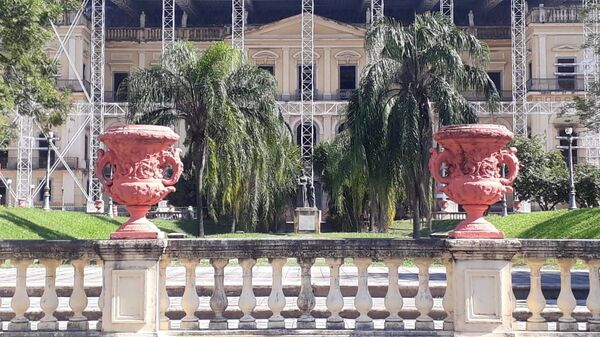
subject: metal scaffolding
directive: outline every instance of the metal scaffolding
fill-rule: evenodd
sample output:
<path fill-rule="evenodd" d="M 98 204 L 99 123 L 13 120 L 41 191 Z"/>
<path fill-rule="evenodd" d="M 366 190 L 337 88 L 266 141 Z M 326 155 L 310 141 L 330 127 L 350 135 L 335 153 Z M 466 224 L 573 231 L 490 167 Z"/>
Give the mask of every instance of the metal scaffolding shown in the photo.
<path fill-rule="evenodd" d="M 526 0 L 511 0 L 511 26 L 512 48 L 512 94 L 514 103 L 513 120 L 513 131 L 517 134 L 527 136 L 528 131 L 527 122 L 527 111 L 525 108 L 527 90 L 526 83 L 526 40 L 525 31 L 526 9 Z"/>
<path fill-rule="evenodd" d="M 600 32 L 599 26 L 600 18 L 600 13 L 598 10 L 598 0 L 583 0 L 582 4 L 586 14 L 583 18 L 583 35 L 586 46 L 584 53 L 584 60 L 582 61 L 584 81 L 584 88 L 587 94 L 591 88 L 592 84 L 597 83 L 599 79 L 598 64 L 598 57 L 595 52 L 595 48 L 592 42 L 597 37 Z M 587 132 L 581 136 L 585 151 L 586 163 L 600 166 L 600 133 L 596 132 Z"/>
<path fill-rule="evenodd" d="M 244 49 L 244 43 L 245 21 L 245 0 L 232 0 L 232 45 L 233 47 L 243 51 Z"/>
<path fill-rule="evenodd" d="M 453 22 L 454 18 L 454 0 L 440 0 L 440 11 L 443 15 L 448 16 Z"/>
<path fill-rule="evenodd" d="M 370 12 L 371 18 L 371 23 L 374 23 L 383 18 L 384 18 L 384 0 L 371 0 Z"/>
<path fill-rule="evenodd" d="M 314 88 L 313 84 L 314 76 L 314 15 L 314 0 L 302 0 L 301 28 L 301 138 L 301 151 L 304 173 L 313 178 L 314 127 L 313 125 L 314 111 Z"/>
<path fill-rule="evenodd" d="M 100 145 L 99 136 L 104 128 L 104 75 L 105 53 L 105 0 L 92 0 L 91 27 L 91 70 L 90 83 L 92 106 L 90 117 L 90 128 L 88 166 L 88 196 L 87 200 L 88 210 L 93 210 L 93 205 L 96 200 L 101 200 L 102 196 L 101 187 L 95 175 L 95 171 L 94 167 Z"/>
<path fill-rule="evenodd" d="M 175 41 L 175 0 L 162 0 L 162 28 L 161 49 L 162 53 L 172 47 Z"/>
<path fill-rule="evenodd" d="M 18 117 L 19 133 L 17 156 L 16 192 L 16 196 L 18 204 L 23 206 L 32 204 L 33 198 L 31 186 L 32 180 L 32 151 L 34 142 L 32 133 L 33 123 L 33 117 L 22 115 Z"/>

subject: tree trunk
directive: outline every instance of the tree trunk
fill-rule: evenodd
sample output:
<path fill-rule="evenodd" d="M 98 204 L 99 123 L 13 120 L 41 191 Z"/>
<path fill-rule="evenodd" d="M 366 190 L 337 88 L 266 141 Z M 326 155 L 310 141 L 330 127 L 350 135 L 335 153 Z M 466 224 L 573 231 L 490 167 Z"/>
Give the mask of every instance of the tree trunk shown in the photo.
<path fill-rule="evenodd" d="M 421 227 L 420 218 L 420 204 L 418 196 L 416 196 L 412 198 L 413 218 L 413 239 L 419 239 L 420 237 L 420 225 Z"/>
<path fill-rule="evenodd" d="M 205 169 L 207 146 L 205 136 L 200 142 L 197 150 L 195 153 L 196 174 L 197 186 L 197 198 L 196 202 L 197 212 L 198 236 L 202 238 L 205 237 L 204 226 L 203 196 L 203 174 Z"/>

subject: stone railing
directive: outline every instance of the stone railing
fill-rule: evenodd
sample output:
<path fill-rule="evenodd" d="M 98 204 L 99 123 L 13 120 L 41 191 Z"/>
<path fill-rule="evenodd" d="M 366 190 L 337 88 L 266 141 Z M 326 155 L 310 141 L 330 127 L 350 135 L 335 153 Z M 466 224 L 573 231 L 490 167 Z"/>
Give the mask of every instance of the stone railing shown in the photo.
<path fill-rule="evenodd" d="M 84 336 L 141 333 L 169 335 L 217 335 L 221 336 L 262 335 L 394 336 L 398 335 L 437 336 L 470 335 L 583 336 L 588 331 L 600 331 L 600 242 L 581 240 L 405 240 L 383 239 L 186 239 L 182 240 L 94 241 L 0 241 L 0 259 L 12 265 L 0 270 L 1 319 L 5 321 L 3 334 L 9 336 Z M 578 259 L 584 261 L 591 278 L 572 286 L 571 279 L 580 280 L 589 274 L 573 268 Z M 541 269 L 547 264 L 556 265 L 558 270 Z"/>
<path fill-rule="evenodd" d="M 530 23 L 578 23 L 582 22 L 582 6 L 571 6 L 549 7 L 542 6 L 531 8 L 525 22 Z"/>
<path fill-rule="evenodd" d="M 136 42 L 153 41 L 160 41 L 162 37 L 160 28 L 149 28 L 127 27 L 115 27 L 106 29 L 106 41 L 132 41 Z M 184 28 L 178 27 L 176 30 L 177 39 L 181 40 L 198 41 L 214 41 L 223 40 L 227 33 L 227 29 L 223 27 L 192 27 Z"/>

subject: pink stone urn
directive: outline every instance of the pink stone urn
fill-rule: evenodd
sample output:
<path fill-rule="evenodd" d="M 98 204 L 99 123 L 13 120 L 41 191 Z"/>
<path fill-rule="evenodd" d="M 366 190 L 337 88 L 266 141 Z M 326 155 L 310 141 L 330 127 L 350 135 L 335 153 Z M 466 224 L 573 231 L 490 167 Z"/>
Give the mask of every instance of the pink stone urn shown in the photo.
<path fill-rule="evenodd" d="M 161 237 L 163 233 L 145 217 L 151 206 L 156 204 L 170 193 L 176 191 L 174 186 L 182 173 L 183 165 L 179 157 L 180 149 L 169 149 L 180 137 L 169 128 L 163 126 L 141 125 L 111 127 L 98 137 L 107 147 L 108 151 L 99 150 L 95 170 L 97 177 L 104 187 L 104 192 L 111 196 L 115 202 L 125 205 L 131 217 L 111 235 L 111 239 L 153 239 Z M 106 178 L 103 173 L 106 166 L 110 166 L 112 170 L 112 178 Z M 173 169 L 170 177 L 165 179 L 163 175 L 165 171 L 169 166 Z"/>
<path fill-rule="evenodd" d="M 462 239 L 467 238 L 484 238 L 489 239 L 504 238 L 504 233 L 495 228 L 491 223 L 484 219 L 484 214 L 489 207 L 499 201 L 505 193 L 513 191 L 510 185 L 518 175 L 519 169 L 519 163 L 515 154 L 517 149 L 502 150 L 515 135 L 503 126 L 490 124 L 471 124 L 469 125 L 455 125 L 442 127 L 434 136 L 435 141 L 444 147 L 444 151 L 440 152 L 436 149 L 431 150 L 432 155 L 429 164 L 430 171 L 436 181 L 445 184 L 437 190 L 446 194 L 448 198 L 461 205 L 465 209 L 467 216 L 454 230 L 449 233 L 450 238 Z M 501 177 L 501 164 L 507 164 L 508 174 L 506 178 Z M 447 173 L 444 177 L 440 171 L 443 163 L 447 168 Z"/>

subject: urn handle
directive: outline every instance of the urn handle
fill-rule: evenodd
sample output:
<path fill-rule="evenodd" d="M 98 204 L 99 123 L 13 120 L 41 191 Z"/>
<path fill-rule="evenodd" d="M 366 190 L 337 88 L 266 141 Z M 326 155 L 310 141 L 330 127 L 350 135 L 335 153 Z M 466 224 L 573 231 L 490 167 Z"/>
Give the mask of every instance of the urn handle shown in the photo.
<path fill-rule="evenodd" d="M 431 156 L 429 163 L 429 168 L 430 172 L 436 181 L 445 184 L 450 184 L 450 177 L 444 177 L 440 174 L 440 170 L 442 163 L 446 163 L 449 169 L 452 165 L 452 156 L 451 152 L 447 150 L 440 152 L 434 148 L 430 150 Z"/>
<path fill-rule="evenodd" d="M 169 179 L 163 179 L 162 182 L 164 186 L 172 186 L 176 184 L 180 177 L 182 173 L 183 169 L 183 165 L 180 159 L 180 155 L 181 149 L 175 149 L 171 151 L 163 151 L 163 155 L 165 162 L 165 166 L 169 165 L 173 168 L 173 173 Z"/>
<path fill-rule="evenodd" d="M 501 151 L 499 161 L 500 164 L 506 164 L 509 172 L 508 176 L 499 180 L 504 185 L 509 185 L 513 183 L 517 176 L 519 172 L 519 161 L 516 155 L 517 149 L 512 147 L 507 150 Z"/>
<path fill-rule="evenodd" d="M 113 152 L 109 150 L 110 151 L 106 151 L 99 149 L 97 153 L 98 157 L 95 166 L 95 173 L 100 183 L 109 188 L 112 184 L 112 179 L 106 179 L 104 175 L 104 168 L 108 165 L 112 165 L 113 156 Z"/>

